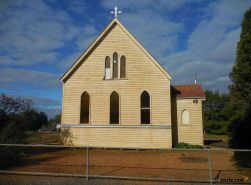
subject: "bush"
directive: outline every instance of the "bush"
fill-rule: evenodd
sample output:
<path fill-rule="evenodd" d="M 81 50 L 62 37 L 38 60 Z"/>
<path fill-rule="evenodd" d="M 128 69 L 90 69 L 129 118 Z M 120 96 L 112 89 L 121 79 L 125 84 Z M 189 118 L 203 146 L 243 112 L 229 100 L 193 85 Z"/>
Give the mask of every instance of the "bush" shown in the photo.
<path fill-rule="evenodd" d="M 175 146 L 175 148 L 179 148 L 190 149 L 203 149 L 203 146 L 199 145 L 194 145 L 182 142 L 181 143 L 177 143 Z"/>
<path fill-rule="evenodd" d="M 39 113 L 32 109 L 31 108 L 32 104 L 31 100 L 20 98 L 11 97 L 4 94 L 0 94 L 0 143 L 21 143 L 25 131 L 29 129 L 36 129 L 40 128 L 42 124 L 48 122 L 47 117 L 44 113 L 41 112 Z M 19 164 L 21 160 L 21 156 L 22 152 L 15 147 L 0 147 L 0 169 L 4 169 L 9 167 L 15 165 Z"/>
<path fill-rule="evenodd" d="M 244 167 L 251 168 L 251 157 L 250 152 L 245 152 L 235 151 L 234 154 L 234 158 L 238 166 L 239 165 L 240 167 Z"/>
<path fill-rule="evenodd" d="M 48 124 L 48 120 L 47 115 L 43 112 L 39 112 L 33 109 L 29 109 L 31 110 L 27 110 L 21 113 L 20 116 L 23 121 L 25 125 L 25 130 L 30 130 L 35 131 L 39 129 L 44 125 L 46 125 Z"/>
<path fill-rule="evenodd" d="M 206 132 L 206 133 L 218 135 L 224 135 L 228 134 L 228 128 L 230 124 L 230 121 L 223 121 L 207 120 L 209 121 L 204 121 L 204 128 Z"/>
<path fill-rule="evenodd" d="M 234 117 L 234 119 L 232 119 L 231 124 L 229 127 L 230 135 L 229 145 L 233 148 L 244 149 L 251 149 L 251 127 L 250 114 L 251 116 L 251 107 L 249 107 L 249 109 L 244 113 L 246 114 L 242 115 L 241 114 Z"/>
<path fill-rule="evenodd" d="M 21 153 L 17 148 L 11 147 L 0 147 L 0 170 L 3 170 L 10 167 L 18 165 L 21 163 Z"/>

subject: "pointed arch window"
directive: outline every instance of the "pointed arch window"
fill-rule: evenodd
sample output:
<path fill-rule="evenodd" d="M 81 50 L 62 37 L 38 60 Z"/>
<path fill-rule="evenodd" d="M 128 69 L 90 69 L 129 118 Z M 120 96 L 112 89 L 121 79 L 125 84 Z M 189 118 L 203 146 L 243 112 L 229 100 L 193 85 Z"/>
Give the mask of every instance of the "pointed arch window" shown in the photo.
<path fill-rule="evenodd" d="M 112 92 L 112 93 L 110 97 L 110 124 L 119 124 L 119 94 L 116 91 Z"/>
<path fill-rule="evenodd" d="M 126 76 L 126 57 L 123 55 L 120 60 L 120 78 L 125 78 Z"/>
<path fill-rule="evenodd" d="M 185 110 L 182 111 L 181 120 L 182 118 L 182 124 L 185 125 L 189 125 L 190 123 L 190 115 L 189 111 L 185 109 Z"/>
<path fill-rule="evenodd" d="M 105 59 L 105 79 L 111 79 L 111 71 L 110 58 L 108 55 Z"/>
<path fill-rule="evenodd" d="M 151 110 L 150 103 L 150 96 L 148 92 L 147 91 L 143 91 L 145 92 L 142 92 L 141 97 L 141 124 L 150 124 L 150 116 L 151 118 L 150 114 Z"/>
<path fill-rule="evenodd" d="M 88 93 L 86 92 L 84 92 L 81 96 L 81 103 L 80 118 L 80 123 L 89 123 L 89 117 L 90 101 L 90 97 Z"/>
<path fill-rule="evenodd" d="M 115 52 L 113 55 L 113 78 L 118 78 L 118 54 Z"/>

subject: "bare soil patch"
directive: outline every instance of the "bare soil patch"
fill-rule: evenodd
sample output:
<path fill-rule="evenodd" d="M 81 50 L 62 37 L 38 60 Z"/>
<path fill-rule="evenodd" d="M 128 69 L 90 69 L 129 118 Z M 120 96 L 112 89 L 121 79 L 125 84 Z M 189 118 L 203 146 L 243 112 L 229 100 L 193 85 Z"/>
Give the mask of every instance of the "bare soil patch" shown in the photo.
<path fill-rule="evenodd" d="M 204 180 L 209 178 L 208 165 L 208 155 L 207 151 L 181 151 L 159 150 L 119 150 L 91 149 L 89 152 L 89 174 L 93 175 L 114 176 L 146 177 L 152 177 L 174 179 Z M 44 172 L 57 173 L 80 174 L 86 174 L 86 149 L 50 149 L 36 150 L 34 147 L 34 151 L 24 152 L 21 165 L 14 167 L 8 170 L 28 172 Z M 211 151 L 211 161 L 213 172 L 213 178 L 242 178 L 247 177 L 251 180 L 251 169 L 238 167 L 233 159 L 233 152 L 227 151 Z"/>

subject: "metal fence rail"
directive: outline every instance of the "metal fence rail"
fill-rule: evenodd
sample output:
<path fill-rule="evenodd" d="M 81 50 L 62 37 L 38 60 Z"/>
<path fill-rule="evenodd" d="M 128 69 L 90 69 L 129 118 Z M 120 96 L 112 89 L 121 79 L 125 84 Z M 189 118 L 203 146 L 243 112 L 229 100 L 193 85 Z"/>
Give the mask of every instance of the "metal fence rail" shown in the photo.
<path fill-rule="evenodd" d="M 245 149 L 181 149 L 177 148 L 169 149 L 162 149 L 114 148 L 104 149 L 104 148 L 85 146 L 41 145 L 13 144 L 0 144 L 0 156 L 8 155 L 5 151 L 10 152 L 15 149 L 15 152 L 20 153 L 21 162 L 16 165 L 13 165 L 7 168 L 2 167 L 0 158 L 0 174 L 4 174 L 46 176 L 71 177 L 82 177 L 87 179 L 92 178 L 118 179 L 125 180 L 135 180 L 168 182 L 216 184 L 251 184 L 251 150 Z"/>

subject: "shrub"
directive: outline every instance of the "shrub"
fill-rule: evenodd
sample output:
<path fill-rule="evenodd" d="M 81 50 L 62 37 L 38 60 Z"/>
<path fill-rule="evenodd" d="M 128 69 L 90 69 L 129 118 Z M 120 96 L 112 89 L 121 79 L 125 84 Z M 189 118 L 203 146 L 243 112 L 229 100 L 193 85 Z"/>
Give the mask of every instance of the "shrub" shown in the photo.
<path fill-rule="evenodd" d="M 175 148 L 179 148 L 190 149 L 203 149 L 203 146 L 199 145 L 194 145 L 182 142 L 181 143 L 177 143 L 175 146 Z"/>
<path fill-rule="evenodd" d="M 206 132 L 206 133 L 218 135 L 224 135 L 228 134 L 228 128 L 230 124 L 230 121 L 223 121 L 207 120 L 209 121 L 204 121 L 204 128 Z"/>

